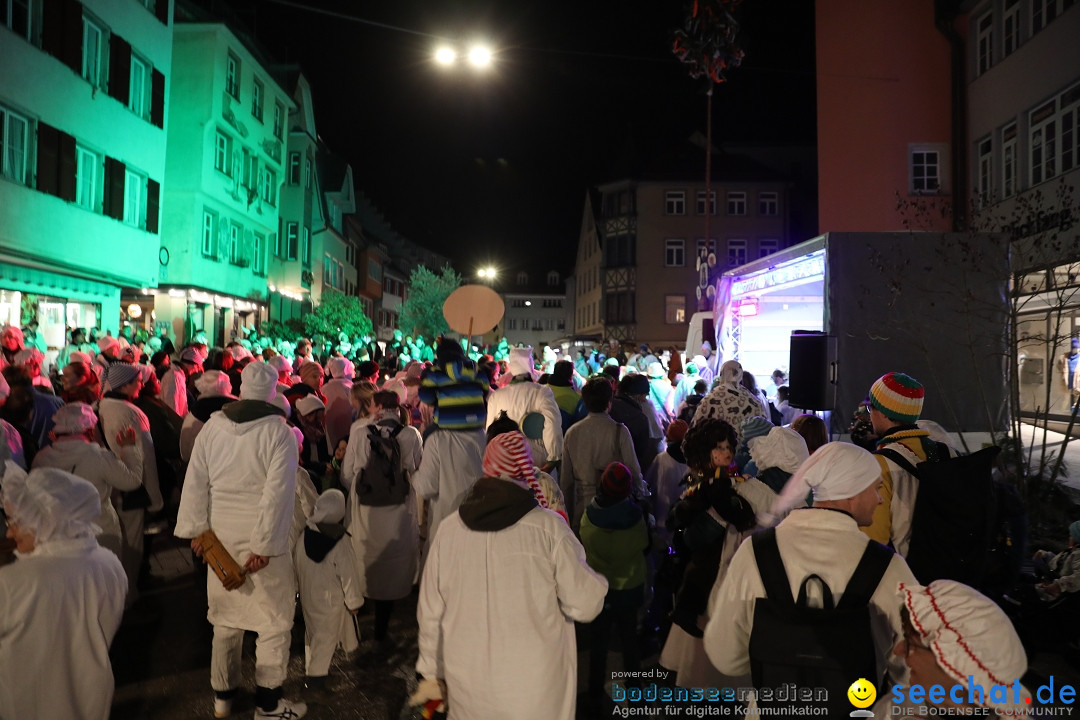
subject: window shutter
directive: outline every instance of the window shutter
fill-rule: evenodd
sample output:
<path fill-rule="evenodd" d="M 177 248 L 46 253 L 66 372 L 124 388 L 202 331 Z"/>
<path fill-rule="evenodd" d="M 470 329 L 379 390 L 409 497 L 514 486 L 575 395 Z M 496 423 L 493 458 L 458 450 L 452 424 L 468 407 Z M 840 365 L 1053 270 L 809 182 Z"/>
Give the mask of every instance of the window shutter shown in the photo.
<path fill-rule="evenodd" d="M 58 58 L 63 57 L 64 15 L 66 4 L 57 0 L 50 0 L 42 5 L 42 49 L 48 54 Z"/>
<path fill-rule="evenodd" d="M 163 128 L 165 84 L 165 76 L 159 71 L 155 69 L 152 72 L 151 103 L 151 113 L 150 115 L 151 123 L 159 128 Z M 158 1 L 167 3 L 167 0 L 160 0 Z"/>
<path fill-rule="evenodd" d="M 59 166 L 59 130 L 40 121 L 37 125 L 37 189 L 55 196 L 59 196 L 58 170 Z"/>
<path fill-rule="evenodd" d="M 105 186 L 104 201 L 104 215 L 119 220 L 123 220 L 124 214 L 125 188 L 125 164 L 113 158 L 106 156 L 104 163 Z"/>
<path fill-rule="evenodd" d="M 83 39 L 83 13 L 82 4 L 76 0 L 53 0 L 59 2 L 63 7 L 62 13 L 61 48 L 57 57 L 77 73 L 81 75 L 82 71 Z"/>
<path fill-rule="evenodd" d="M 129 102 L 131 61 L 131 45 L 117 34 L 112 34 L 109 39 L 109 75 L 108 94 L 127 107 Z"/>
<path fill-rule="evenodd" d="M 154 9 L 155 15 L 159 21 L 166 25 L 169 25 L 169 14 L 170 0 L 156 0 Z"/>
<path fill-rule="evenodd" d="M 73 203 L 76 198 L 76 175 L 77 171 L 76 148 L 75 137 L 58 130 L 58 197 Z"/>
<path fill-rule="evenodd" d="M 156 181 L 152 179 L 148 179 L 147 187 L 146 210 L 146 230 L 151 233 L 159 234 L 159 213 L 160 191 L 160 184 Z"/>

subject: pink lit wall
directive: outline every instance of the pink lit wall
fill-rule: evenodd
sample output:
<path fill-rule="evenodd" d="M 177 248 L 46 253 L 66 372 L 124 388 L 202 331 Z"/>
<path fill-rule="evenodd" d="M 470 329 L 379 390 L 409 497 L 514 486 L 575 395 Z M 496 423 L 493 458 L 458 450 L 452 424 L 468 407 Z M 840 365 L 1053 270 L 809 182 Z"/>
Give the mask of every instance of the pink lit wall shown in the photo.
<path fill-rule="evenodd" d="M 908 199 L 908 149 L 910 143 L 950 143 L 950 55 L 948 41 L 935 26 L 932 0 L 816 0 L 816 35 L 819 193 L 819 231 L 892 231 L 906 229 L 897 208 L 897 193 Z M 919 230 L 949 230 L 950 222 L 934 212 L 933 217 L 921 219 Z M 946 166 L 952 162 L 947 149 L 941 157 Z"/>

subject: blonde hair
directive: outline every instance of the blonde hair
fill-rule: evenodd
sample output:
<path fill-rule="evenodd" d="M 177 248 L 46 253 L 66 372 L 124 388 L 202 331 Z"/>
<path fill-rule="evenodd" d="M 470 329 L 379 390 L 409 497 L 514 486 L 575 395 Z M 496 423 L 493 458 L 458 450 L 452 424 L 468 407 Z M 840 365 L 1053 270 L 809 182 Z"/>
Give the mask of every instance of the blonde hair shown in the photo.
<path fill-rule="evenodd" d="M 357 411 L 359 417 L 363 417 L 370 414 L 374 403 L 374 396 L 377 391 L 376 386 L 369 381 L 355 381 L 350 390 L 350 403 Z"/>

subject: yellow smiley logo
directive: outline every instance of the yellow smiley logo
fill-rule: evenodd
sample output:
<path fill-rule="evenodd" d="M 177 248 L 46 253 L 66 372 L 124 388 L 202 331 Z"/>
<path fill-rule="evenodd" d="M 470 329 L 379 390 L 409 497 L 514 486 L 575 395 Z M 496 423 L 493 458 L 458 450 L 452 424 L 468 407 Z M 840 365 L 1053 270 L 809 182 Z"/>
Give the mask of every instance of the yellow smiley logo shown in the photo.
<path fill-rule="evenodd" d="M 852 705 L 857 708 L 864 709 L 869 707 L 876 701 L 876 688 L 866 679 L 860 678 L 849 687 L 847 692 L 847 696 Z"/>

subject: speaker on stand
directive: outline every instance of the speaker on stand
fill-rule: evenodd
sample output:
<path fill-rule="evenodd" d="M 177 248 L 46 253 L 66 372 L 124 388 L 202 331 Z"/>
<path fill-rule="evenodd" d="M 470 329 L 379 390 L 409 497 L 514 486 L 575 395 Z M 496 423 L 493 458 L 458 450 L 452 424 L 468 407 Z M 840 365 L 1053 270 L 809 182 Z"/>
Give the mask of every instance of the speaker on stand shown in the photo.
<path fill-rule="evenodd" d="M 792 407 L 809 410 L 832 410 L 835 404 L 836 384 L 836 338 L 828 335 L 824 332 L 796 330 L 791 333 L 789 361 L 789 402 Z"/>

